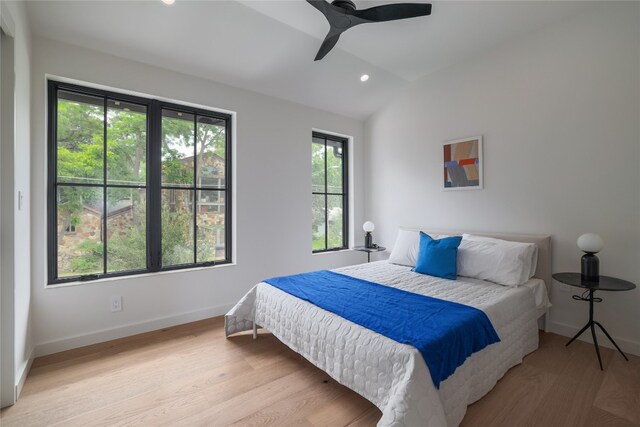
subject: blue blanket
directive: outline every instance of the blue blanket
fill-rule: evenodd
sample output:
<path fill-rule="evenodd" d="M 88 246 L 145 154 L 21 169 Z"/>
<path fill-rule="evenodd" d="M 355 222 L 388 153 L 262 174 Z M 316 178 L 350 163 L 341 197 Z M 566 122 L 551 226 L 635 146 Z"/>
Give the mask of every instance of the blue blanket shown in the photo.
<path fill-rule="evenodd" d="M 329 271 L 324 270 L 315 272 L 272 278 L 264 281 L 275 287 L 362 326 L 401 343 L 412 345 L 420 351 L 427 365 L 436 388 L 456 370 L 470 355 L 500 340 L 486 314 L 480 310 L 460 304 L 413 293 Z"/>

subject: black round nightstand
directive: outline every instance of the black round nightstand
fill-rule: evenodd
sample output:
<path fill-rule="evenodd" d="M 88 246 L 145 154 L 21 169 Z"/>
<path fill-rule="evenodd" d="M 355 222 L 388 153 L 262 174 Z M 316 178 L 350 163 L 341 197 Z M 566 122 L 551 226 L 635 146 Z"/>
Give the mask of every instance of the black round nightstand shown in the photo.
<path fill-rule="evenodd" d="M 602 325 L 598 322 L 593 320 L 593 306 L 594 302 L 601 302 L 603 298 L 594 298 L 594 294 L 596 290 L 607 291 L 625 291 L 637 288 L 635 284 L 621 279 L 607 276 L 599 276 L 599 281 L 597 282 L 582 280 L 581 273 L 558 273 L 551 275 L 555 280 L 568 285 L 586 289 L 589 293 L 588 297 L 573 295 L 573 299 L 581 301 L 589 301 L 589 320 L 585 326 L 565 345 L 568 346 L 590 327 L 601 371 L 603 368 L 594 326 L 597 325 L 625 359 L 628 361 L 627 357 Z"/>
<path fill-rule="evenodd" d="M 356 246 L 352 249 L 359 251 L 365 252 L 367 253 L 368 261 L 366 262 L 370 262 L 370 254 L 373 252 L 380 252 L 386 250 L 386 247 L 378 246 L 374 248 L 367 248 L 364 246 Z"/>

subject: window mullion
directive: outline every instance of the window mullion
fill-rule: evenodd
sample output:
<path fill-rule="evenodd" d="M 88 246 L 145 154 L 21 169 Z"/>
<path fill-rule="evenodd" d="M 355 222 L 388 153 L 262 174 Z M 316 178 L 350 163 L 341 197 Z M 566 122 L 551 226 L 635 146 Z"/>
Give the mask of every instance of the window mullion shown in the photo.
<path fill-rule="evenodd" d="M 328 238 L 329 229 L 328 226 L 328 184 L 327 161 L 328 151 L 327 144 L 327 140 L 328 139 L 324 138 L 324 179 L 325 189 L 324 193 L 325 197 L 325 208 L 324 212 L 325 226 L 325 250 L 329 249 Z"/>
<path fill-rule="evenodd" d="M 57 173 L 57 97 L 58 91 L 57 87 L 53 82 L 49 81 L 48 88 L 49 126 L 48 141 L 49 139 L 48 152 L 49 159 L 48 168 L 48 272 L 48 282 L 50 283 L 58 277 L 58 249 L 57 220 L 57 200 L 58 196 Z"/>
<path fill-rule="evenodd" d="M 108 104 L 106 95 L 103 99 L 103 172 L 103 217 L 102 232 L 103 236 L 102 240 L 103 246 L 103 273 L 107 275 L 107 217 L 108 219 L 107 210 L 107 122 L 108 118 L 107 114 Z"/>
<path fill-rule="evenodd" d="M 225 214 L 224 218 L 225 230 L 224 229 L 225 236 L 225 260 L 231 260 L 232 248 L 232 217 L 231 213 L 232 201 L 232 176 L 231 145 L 231 122 L 228 117 L 225 121 L 225 186 L 224 198 Z"/>
<path fill-rule="evenodd" d="M 198 143 L 198 136 L 197 125 L 198 115 L 194 114 L 194 171 L 193 198 L 193 202 L 192 206 L 193 212 L 193 248 L 194 252 L 193 261 L 195 265 L 197 262 L 197 208 L 198 190 L 197 173 L 198 175 L 197 166 L 197 157 L 198 151 L 197 147 Z"/>
<path fill-rule="evenodd" d="M 346 248 L 348 245 L 349 219 L 349 210 L 348 189 L 348 155 L 349 157 L 348 148 L 348 140 L 344 140 L 342 143 L 342 151 L 343 155 L 342 160 L 342 183 L 343 205 L 343 242 L 342 246 Z"/>
<path fill-rule="evenodd" d="M 148 157 L 147 180 L 147 244 L 148 248 L 147 259 L 148 267 L 150 271 L 159 271 L 162 264 L 162 255 L 161 240 L 162 228 L 161 195 L 161 151 L 162 147 L 161 108 L 158 101 L 152 101 L 148 113 L 148 130 L 147 153 Z"/>

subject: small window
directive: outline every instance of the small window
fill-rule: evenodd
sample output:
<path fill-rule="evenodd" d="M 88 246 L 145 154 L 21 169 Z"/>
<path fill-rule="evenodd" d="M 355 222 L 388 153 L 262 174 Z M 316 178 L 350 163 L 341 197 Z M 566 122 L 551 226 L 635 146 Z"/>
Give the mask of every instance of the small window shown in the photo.
<path fill-rule="evenodd" d="M 72 234 L 76 233 L 76 226 L 72 224 L 69 224 L 69 225 L 65 227 L 65 233 L 68 234 Z"/>
<path fill-rule="evenodd" d="M 312 252 L 319 252 L 343 249 L 348 248 L 348 204 L 347 155 L 348 139 L 314 132 L 312 138 Z"/>

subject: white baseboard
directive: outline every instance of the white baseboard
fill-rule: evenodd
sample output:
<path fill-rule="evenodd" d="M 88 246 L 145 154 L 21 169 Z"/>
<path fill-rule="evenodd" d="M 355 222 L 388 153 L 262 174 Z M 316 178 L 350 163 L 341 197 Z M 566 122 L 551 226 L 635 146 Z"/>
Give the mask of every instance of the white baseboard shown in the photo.
<path fill-rule="evenodd" d="M 550 324 L 549 332 L 551 332 L 568 337 L 572 337 L 579 331 L 582 326 L 579 328 L 566 324 L 552 321 Z M 624 352 L 640 356 L 640 343 L 612 336 L 618 345 Z M 596 328 L 596 333 L 599 345 L 605 347 L 610 348 L 615 350 L 615 348 L 604 334 Z M 586 342 L 593 343 L 591 335 L 587 330 L 577 339 Z"/>
<path fill-rule="evenodd" d="M 17 381 L 16 390 L 18 395 L 21 390 L 34 358 L 76 348 L 129 336 L 196 321 L 225 314 L 233 306 L 232 304 L 216 306 L 176 315 L 159 318 L 98 331 L 39 344 L 35 346 Z M 567 337 L 571 337 L 577 333 L 579 328 L 559 322 L 551 321 L 549 325 L 549 331 Z M 640 343 L 613 336 L 624 352 L 640 356 Z M 599 330 L 597 334 L 599 345 L 609 348 L 616 349 Z M 592 343 L 591 334 L 585 333 L 578 339 Z"/>
<path fill-rule="evenodd" d="M 29 354 L 28 360 L 24 364 L 21 369 L 19 373 L 15 391 L 16 401 L 19 399 L 22 389 L 27 378 L 29 372 L 33 363 L 35 350 L 32 348 Z"/>
<path fill-rule="evenodd" d="M 226 313 L 234 305 L 229 304 L 225 305 L 216 306 L 176 315 L 152 319 L 136 323 L 124 325 L 114 328 L 100 330 L 84 334 L 53 341 L 37 344 L 34 351 L 35 357 L 43 356 L 72 349 L 116 339 L 147 332 L 222 315 Z"/>

